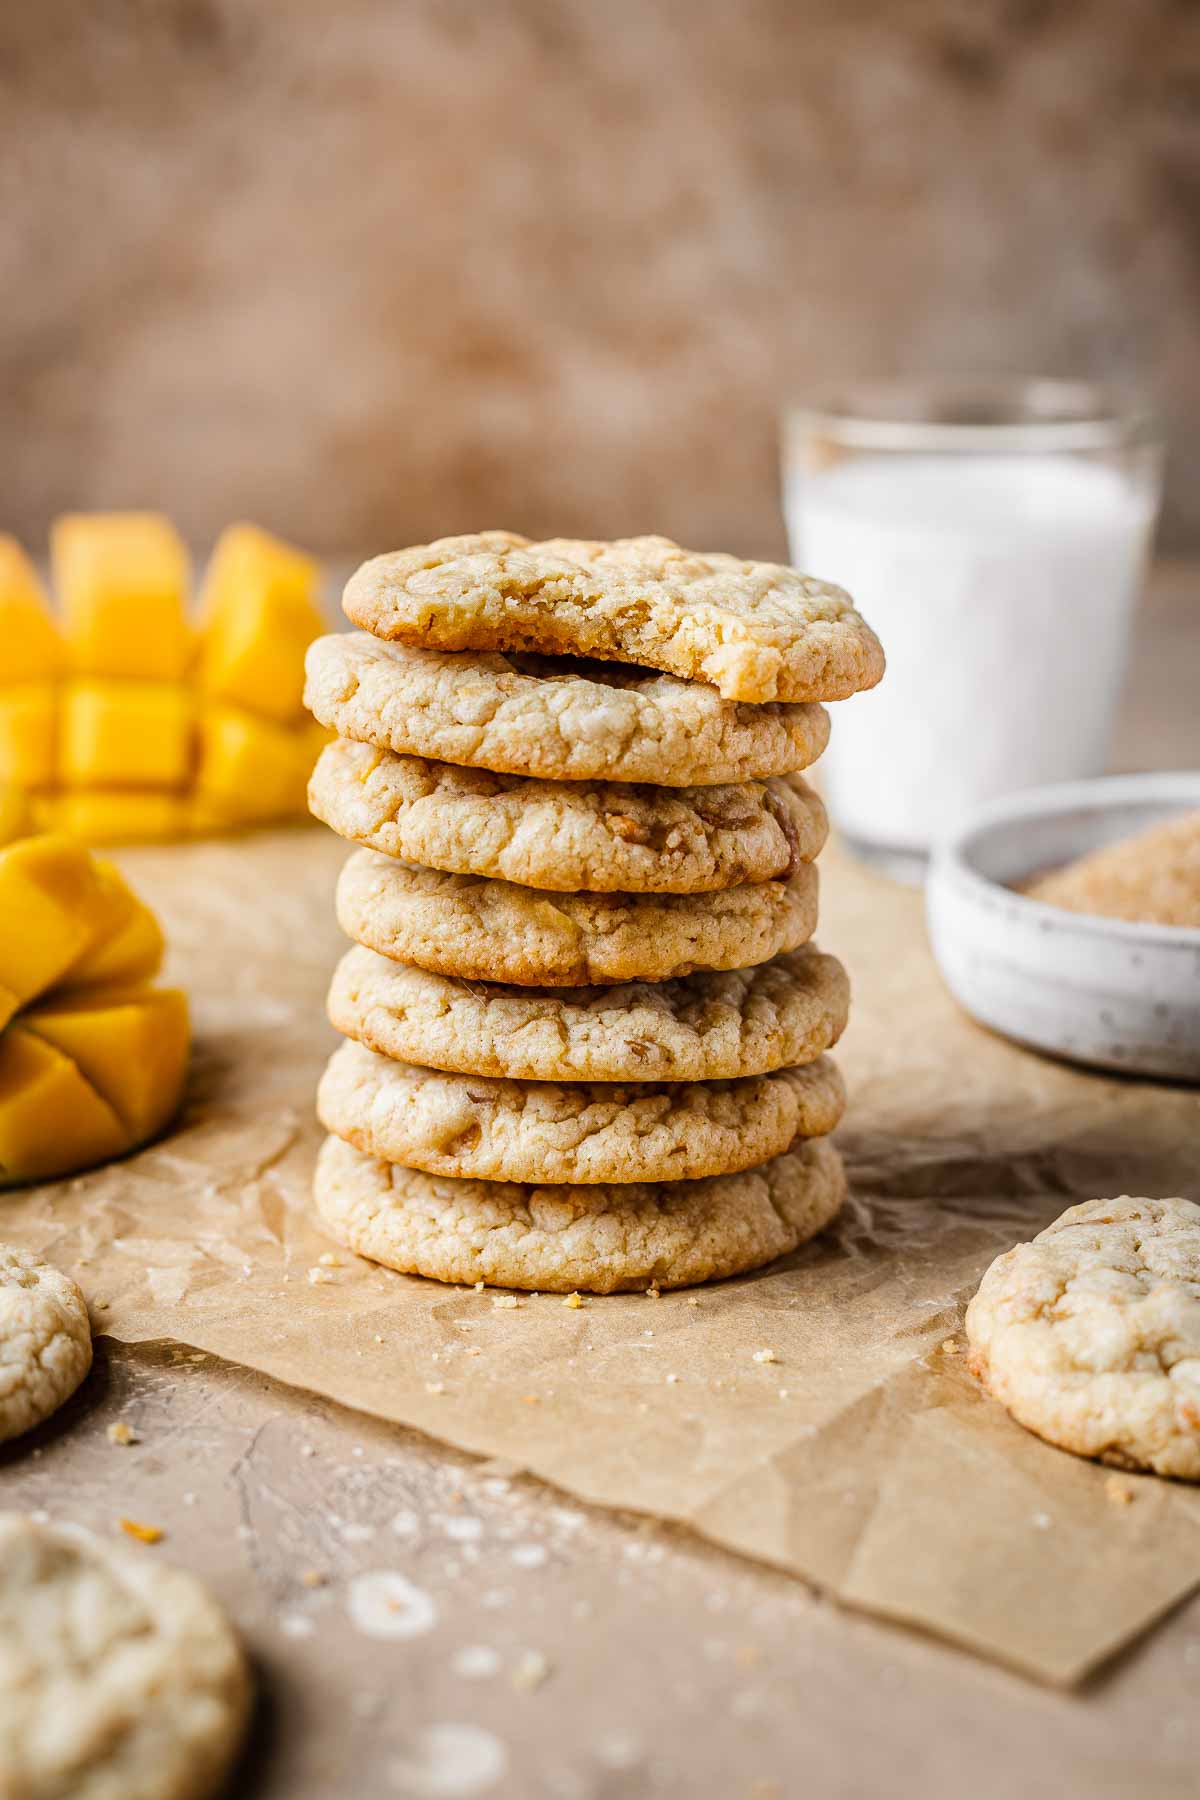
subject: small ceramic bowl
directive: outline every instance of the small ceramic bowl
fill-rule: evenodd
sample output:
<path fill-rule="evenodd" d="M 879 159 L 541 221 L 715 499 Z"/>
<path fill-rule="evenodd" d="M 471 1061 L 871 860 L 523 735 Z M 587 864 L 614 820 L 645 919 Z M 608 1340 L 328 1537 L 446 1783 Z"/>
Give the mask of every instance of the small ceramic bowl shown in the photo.
<path fill-rule="evenodd" d="M 1200 1082 L 1200 929 L 1134 923 L 1065 911 L 1016 893 L 1011 885 L 1200 806 L 1199 772 L 1115 777 L 1032 790 L 992 804 L 936 849 L 927 884 L 927 917 L 932 947 L 944 977 L 958 1001 L 982 1023 L 1028 1046 L 1094 1067 Z"/>

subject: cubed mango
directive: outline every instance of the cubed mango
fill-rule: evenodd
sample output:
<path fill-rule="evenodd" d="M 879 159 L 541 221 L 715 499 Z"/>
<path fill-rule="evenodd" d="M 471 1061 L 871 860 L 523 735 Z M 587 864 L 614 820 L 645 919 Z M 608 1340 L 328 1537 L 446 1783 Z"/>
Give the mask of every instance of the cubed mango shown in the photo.
<path fill-rule="evenodd" d="M 59 773 L 63 784 L 97 787 L 180 787 L 187 781 L 192 763 L 194 708 L 191 692 L 181 684 L 108 679 L 72 681 L 63 690 L 59 739 Z"/>
<path fill-rule="evenodd" d="M 20 1029 L 29 1031 L 69 1057 L 123 1123 L 129 1144 L 141 1143 L 161 1129 L 179 1105 L 188 1060 L 189 1026 L 187 998 L 180 989 L 117 986 L 68 990 L 32 1008 L 22 1016 Z"/>
<path fill-rule="evenodd" d="M 0 685 L 52 680 L 60 671 L 63 659 L 62 643 L 50 614 L 45 593 L 28 556 L 14 538 L 0 533 Z"/>
<path fill-rule="evenodd" d="M 71 966 L 67 977 L 72 987 L 95 984 L 127 984 L 146 980 L 156 974 L 161 965 L 165 948 L 162 930 L 155 916 L 130 888 L 114 865 L 96 857 L 95 864 L 105 889 L 127 903 L 81 959 Z"/>
<path fill-rule="evenodd" d="M 23 1002 L 53 985 L 87 952 L 114 913 L 114 904 L 92 859 L 81 847 L 64 839 L 52 836 L 21 839 L 0 851 L 0 982 Z"/>
<path fill-rule="evenodd" d="M 0 782 L 7 787 L 38 788 L 49 785 L 54 779 L 56 754 L 57 690 L 48 682 L 30 682 L 0 687 Z"/>
<path fill-rule="evenodd" d="M 200 728 L 200 755 L 197 772 L 198 798 L 206 801 L 231 823 L 247 823 L 297 815 L 306 811 L 306 787 L 315 759 L 312 731 L 305 725 L 290 730 L 229 706 L 210 706 L 203 710 Z"/>
<path fill-rule="evenodd" d="M 80 673 L 168 681 L 181 680 L 191 656 L 191 637 L 184 614 L 189 572 L 186 549 L 170 521 L 154 513 L 65 514 L 53 525 L 51 541 L 53 570 L 63 611 L 70 661 Z"/>
<path fill-rule="evenodd" d="M 22 789 L 14 786 L 0 786 L 0 847 L 30 833 L 33 827 L 33 817 L 28 798 Z"/>
<path fill-rule="evenodd" d="M 251 526 L 238 526 L 225 533 L 216 550 L 205 593 L 206 610 L 198 676 L 203 689 L 216 699 L 237 704 L 278 723 L 298 721 L 302 715 L 305 651 L 324 626 L 316 597 L 318 566 L 310 558 Z"/>
<path fill-rule="evenodd" d="M 172 840 L 187 836 L 190 830 L 190 804 L 184 794 L 161 790 L 76 789 L 44 797 L 35 808 L 35 815 L 45 827 L 83 844 L 110 845 Z"/>
<path fill-rule="evenodd" d="M 11 1024 L 0 1036 L 0 1183 L 66 1174 L 120 1154 L 129 1146 L 129 1133 L 112 1107 L 87 1080 L 74 1062 L 47 1041 L 26 1031 L 21 1024 Z"/>
<path fill-rule="evenodd" d="M 315 599 L 320 572 L 318 561 L 252 523 L 239 522 L 223 530 L 212 552 L 201 591 L 199 614 L 203 626 L 228 607 L 238 608 L 249 590 L 269 593 L 281 600 L 294 599 L 301 602 Z"/>

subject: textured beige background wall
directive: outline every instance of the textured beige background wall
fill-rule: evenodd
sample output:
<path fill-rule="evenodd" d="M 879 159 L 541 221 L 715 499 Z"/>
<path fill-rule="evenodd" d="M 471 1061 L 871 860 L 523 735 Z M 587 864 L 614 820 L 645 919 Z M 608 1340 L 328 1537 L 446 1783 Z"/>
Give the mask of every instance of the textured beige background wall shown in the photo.
<path fill-rule="evenodd" d="M 325 548 L 375 548 L 484 523 L 607 534 L 655 527 L 699 543 L 774 552 L 783 543 L 775 496 L 775 420 L 780 401 L 832 373 L 982 366 L 1149 374 L 1162 384 L 1173 435 L 1171 530 L 1200 542 L 1200 8 L 1183 0 L 380 0 L 0 0 L 0 521 L 36 539 L 59 507 L 139 502 L 168 506 L 201 541 L 231 514 L 249 513 Z"/>

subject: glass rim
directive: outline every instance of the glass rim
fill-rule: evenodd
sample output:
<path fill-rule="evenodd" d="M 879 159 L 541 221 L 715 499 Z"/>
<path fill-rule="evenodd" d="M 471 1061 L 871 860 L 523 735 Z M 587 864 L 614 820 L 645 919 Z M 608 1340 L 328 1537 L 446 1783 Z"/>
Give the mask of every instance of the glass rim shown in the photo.
<path fill-rule="evenodd" d="M 811 400 L 795 402 L 786 409 L 784 425 L 790 443 L 800 436 L 818 436 L 847 448 L 936 452 L 1001 448 L 1039 450 L 1104 450 L 1162 446 L 1163 432 L 1156 412 L 1144 392 L 1113 383 L 1040 376 L 956 375 L 855 380 L 823 388 Z"/>

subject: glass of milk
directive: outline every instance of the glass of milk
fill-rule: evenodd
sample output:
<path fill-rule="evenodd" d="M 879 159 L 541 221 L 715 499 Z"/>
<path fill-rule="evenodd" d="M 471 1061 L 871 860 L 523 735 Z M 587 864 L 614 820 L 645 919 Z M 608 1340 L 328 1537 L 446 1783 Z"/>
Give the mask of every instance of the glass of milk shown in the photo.
<path fill-rule="evenodd" d="M 889 668 L 880 687 L 835 707 L 831 744 L 820 766 L 830 813 L 854 849 L 897 875 L 919 879 L 930 844 L 981 802 L 1011 790 L 1103 773 L 1125 666 L 1132 613 L 1154 526 L 1161 486 L 1162 442 L 1152 417 L 1090 384 L 1052 380 L 961 380 L 885 384 L 854 389 L 790 414 L 785 423 L 784 496 L 793 562 L 803 570 L 847 588 L 884 643 Z"/>

